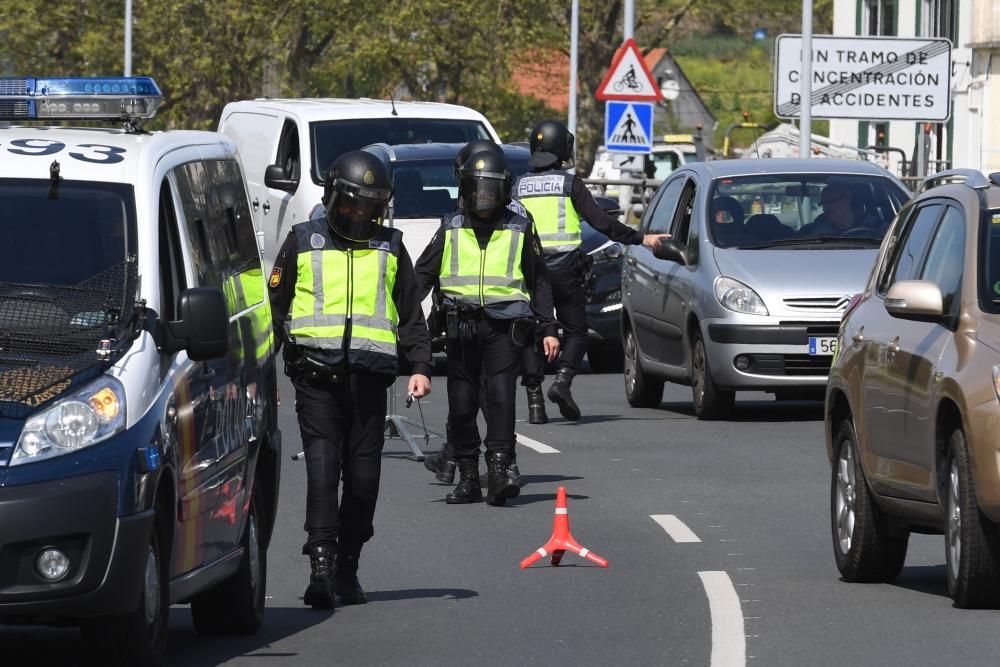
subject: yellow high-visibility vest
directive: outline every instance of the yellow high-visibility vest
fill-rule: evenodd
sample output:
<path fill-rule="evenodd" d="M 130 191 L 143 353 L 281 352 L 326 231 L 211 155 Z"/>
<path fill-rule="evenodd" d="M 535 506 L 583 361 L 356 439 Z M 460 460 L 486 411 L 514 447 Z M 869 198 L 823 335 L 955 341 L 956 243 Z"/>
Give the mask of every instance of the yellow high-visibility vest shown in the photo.
<path fill-rule="evenodd" d="M 579 247 L 582 239 L 580 217 L 571 200 L 572 184 L 572 176 L 563 172 L 528 173 L 520 177 L 514 187 L 514 195 L 531 214 L 545 255 L 572 251 Z"/>
<path fill-rule="evenodd" d="M 521 266 L 521 260 L 527 229 L 527 220 L 512 214 L 510 219 L 495 227 L 485 249 L 480 248 L 474 227 L 463 215 L 456 215 L 445 221 L 445 241 L 439 280 L 441 293 L 455 301 L 481 307 L 514 302 L 530 303 L 530 299 Z"/>

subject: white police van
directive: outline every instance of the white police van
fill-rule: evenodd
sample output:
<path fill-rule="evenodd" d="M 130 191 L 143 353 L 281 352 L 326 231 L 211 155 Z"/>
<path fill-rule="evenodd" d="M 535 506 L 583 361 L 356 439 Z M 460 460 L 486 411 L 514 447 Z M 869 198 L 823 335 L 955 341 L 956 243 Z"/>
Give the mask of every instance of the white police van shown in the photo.
<path fill-rule="evenodd" d="M 499 136 L 484 115 L 468 107 L 441 103 L 366 99 L 306 98 L 302 99 L 261 99 L 233 102 L 226 105 L 221 116 L 218 130 L 235 140 L 246 175 L 253 210 L 263 237 L 263 255 L 268 269 L 292 226 L 309 218 L 323 194 L 323 179 L 330 165 L 343 153 L 377 143 L 391 144 L 464 143 L 477 139 L 488 139 L 500 144 Z M 415 260 L 423 249 L 407 243 L 407 247 Z"/>
<path fill-rule="evenodd" d="M 246 188 L 232 141 L 218 133 L 186 131 L 144 132 L 140 123 L 154 114 L 163 97 L 152 78 L 0 78 L 0 122 L 0 166 L 0 623 L 79 623 L 100 664 L 160 664 L 165 653 L 169 604 L 190 602 L 195 628 L 206 634 L 251 633 L 261 625 L 266 581 L 266 551 L 275 519 L 280 457 L 276 380 L 270 312 Z M 68 128 L 56 124 L 68 120 L 122 120 L 124 127 Z"/>

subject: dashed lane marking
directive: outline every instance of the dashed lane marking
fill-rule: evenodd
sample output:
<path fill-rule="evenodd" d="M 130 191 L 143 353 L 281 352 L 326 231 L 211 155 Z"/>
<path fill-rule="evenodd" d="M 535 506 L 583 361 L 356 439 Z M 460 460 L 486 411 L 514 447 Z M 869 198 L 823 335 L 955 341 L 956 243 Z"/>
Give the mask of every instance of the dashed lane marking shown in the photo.
<path fill-rule="evenodd" d="M 516 434 L 516 442 L 525 446 L 539 453 L 546 454 L 555 454 L 560 453 L 559 450 L 520 434 Z"/>
<path fill-rule="evenodd" d="M 680 543 L 696 543 L 701 541 L 693 531 L 674 515 L 650 515 L 653 520 L 662 527 L 675 542 Z"/>
<path fill-rule="evenodd" d="M 703 571 L 698 573 L 708 596 L 712 621 L 712 638 L 711 667 L 746 667 L 746 637 L 740 599 L 728 574 L 724 571 Z"/>

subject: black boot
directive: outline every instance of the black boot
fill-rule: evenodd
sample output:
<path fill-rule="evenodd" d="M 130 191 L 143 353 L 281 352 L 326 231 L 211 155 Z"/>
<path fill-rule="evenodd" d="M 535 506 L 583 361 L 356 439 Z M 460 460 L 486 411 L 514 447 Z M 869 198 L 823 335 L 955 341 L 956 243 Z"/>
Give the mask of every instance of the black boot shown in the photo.
<path fill-rule="evenodd" d="M 566 366 L 558 370 L 554 381 L 547 392 L 547 396 L 549 400 L 557 404 L 563 417 L 569 420 L 575 421 L 580 419 L 581 413 L 570 392 L 574 371 Z"/>
<path fill-rule="evenodd" d="M 311 568 L 310 582 L 304 594 L 304 603 L 316 609 L 335 609 L 335 594 L 332 574 L 333 562 L 333 550 L 327 546 L 315 546 L 310 549 L 309 553 Z"/>
<path fill-rule="evenodd" d="M 357 575 L 360 550 L 351 549 L 344 551 L 339 551 L 336 560 L 336 569 L 334 579 L 334 586 L 339 604 L 346 605 L 365 604 L 368 600 L 367 595 L 361 586 Z"/>
<path fill-rule="evenodd" d="M 528 422 L 531 424 L 546 424 L 548 420 L 545 410 L 544 402 L 544 398 L 541 385 L 526 385 L 526 390 L 528 406 Z"/>
<path fill-rule="evenodd" d="M 503 506 L 507 499 L 517 497 L 520 492 L 520 488 L 514 480 L 509 476 L 510 456 L 502 452 L 488 452 L 486 456 L 488 489 L 486 500 L 488 504 L 496 506 Z"/>
<path fill-rule="evenodd" d="M 450 444 L 445 442 L 441 449 L 437 452 L 426 454 L 423 462 L 426 469 L 434 473 L 437 480 L 444 483 L 449 484 L 454 483 L 456 465 L 453 453 Z"/>
<path fill-rule="evenodd" d="M 473 458 L 462 458 L 457 460 L 457 464 L 460 475 L 460 481 L 453 491 L 446 495 L 446 504 L 460 504 L 479 503 L 483 500 L 479 477 L 478 462 L 478 455 Z"/>

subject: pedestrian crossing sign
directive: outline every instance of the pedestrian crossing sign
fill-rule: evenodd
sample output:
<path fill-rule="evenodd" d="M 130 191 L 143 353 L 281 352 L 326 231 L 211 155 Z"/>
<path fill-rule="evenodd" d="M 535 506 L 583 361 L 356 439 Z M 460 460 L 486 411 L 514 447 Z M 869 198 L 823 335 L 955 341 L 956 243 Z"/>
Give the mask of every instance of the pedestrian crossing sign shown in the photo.
<path fill-rule="evenodd" d="M 653 104 L 640 102 L 608 101 L 606 105 L 604 144 L 607 150 L 612 152 L 629 153 L 650 153 L 652 148 L 653 124 Z"/>

